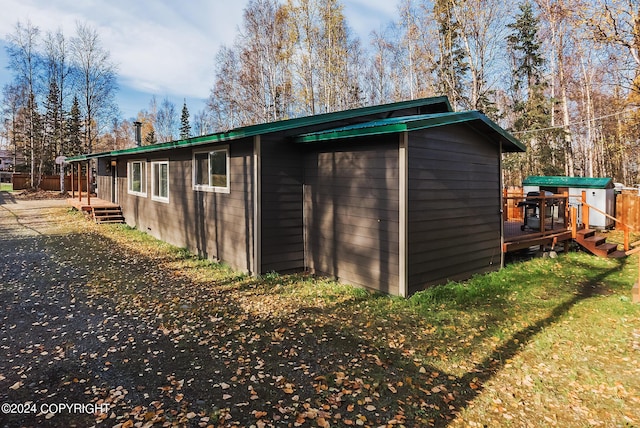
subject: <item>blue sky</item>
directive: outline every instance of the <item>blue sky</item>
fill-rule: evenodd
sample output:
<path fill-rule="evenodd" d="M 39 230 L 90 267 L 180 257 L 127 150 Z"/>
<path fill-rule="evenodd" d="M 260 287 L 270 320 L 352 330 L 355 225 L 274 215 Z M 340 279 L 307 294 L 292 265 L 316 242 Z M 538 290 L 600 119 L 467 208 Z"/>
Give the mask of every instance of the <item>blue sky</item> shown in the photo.
<path fill-rule="evenodd" d="M 213 83 L 214 57 L 220 46 L 231 44 L 241 23 L 243 10 L 249 0 L 139 0 L 3 0 L 2 14 L 0 14 L 0 88 L 11 81 L 11 76 L 6 69 L 7 60 L 5 48 L 7 35 L 13 33 L 16 22 L 29 20 L 44 33 L 61 28 L 66 37 L 74 36 L 76 22 L 86 23 L 99 32 L 104 47 L 109 50 L 113 61 L 118 65 L 119 87 L 117 102 L 125 119 L 135 116 L 139 110 L 147 109 L 152 95 L 160 102 L 167 96 L 180 109 L 185 98 L 191 114 L 203 109 Z M 382 28 L 395 19 L 397 0 L 343 0 L 346 15 L 350 26 L 366 45 L 370 32 Z"/>

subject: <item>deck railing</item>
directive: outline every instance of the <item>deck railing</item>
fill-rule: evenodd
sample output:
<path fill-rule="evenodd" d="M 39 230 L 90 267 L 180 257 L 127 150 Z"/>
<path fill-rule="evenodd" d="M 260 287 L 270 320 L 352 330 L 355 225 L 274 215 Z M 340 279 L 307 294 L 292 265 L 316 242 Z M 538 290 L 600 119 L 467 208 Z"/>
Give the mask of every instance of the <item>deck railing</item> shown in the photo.
<path fill-rule="evenodd" d="M 580 198 L 580 202 L 582 209 L 582 226 L 588 228 L 590 224 L 590 211 L 592 210 L 614 221 L 615 228 L 623 232 L 623 244 L 624 250 L 627 254 L 631 254 L 640 251 L 640 247 L 635 250 L 629 250 L 633 246 L 640 245 L 640 241 L 633 243 L 630 242 L 630 233 L 633 228 L 619 219 L 591 205 L 586 202 L 586 191 L 582 191 L 580 195 L 572 195 L 569 197 Z M 573 238 L 575 238 L 578 230 L 577 211 L 578 207 L 571 207 L 571 216 L 572 220 L 571 225 Z"/>
<path fill-rule="evenodd" d="M 518 222 L 522 223 L 522 230 L 529 229 L 532 235 L 544 235 L 557 232 L 560 230 L 568 231 L 569 223 L 569 206 L 568 201 L 569 197 L 568 193 L 556 194 L 548 195 L 543 192 L 538 196 L 527 196 L 520 192 L 512 193 L 505 189 L 503 197 L 503 221 L 508 222 Z M 535 227 L 529 227 L 525 204 L 523 203 L 535 203 L 538 223 Z"/>

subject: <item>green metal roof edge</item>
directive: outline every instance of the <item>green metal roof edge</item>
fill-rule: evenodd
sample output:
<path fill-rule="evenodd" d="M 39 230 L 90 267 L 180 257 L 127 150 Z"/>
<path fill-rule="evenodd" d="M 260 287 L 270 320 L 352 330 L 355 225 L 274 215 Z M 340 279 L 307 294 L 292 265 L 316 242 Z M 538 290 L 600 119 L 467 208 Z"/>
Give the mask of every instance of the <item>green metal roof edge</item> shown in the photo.
<path fill-rule="evenodd" d="M 613 188 L 613 179 L 606 177 L 579 177 L 557 176 L 528 176 L 523 181 L 523 185 L 532 186 L 553 186 L 564 187 L 587 188 L 598 189 Z"/>
<path fill-rule="evenodd" d="M 295 138 L 295 142 L 300 143 L 309 143 L 331 141 L 336 139 L 351 138 L 364 136 L 403 132 L 408 130 L 408 126 L 406 122 L 400 122 L 396 120 L 392 122 L 376 121 L 334 129 L 313 133 L 303 134 Z M 405 117 L 395 119 L 407 119 Z"/>
<path fill-rule="evenodd" d="M 85 161 L 94 158 L 106 156 L 110 154 L 112 152 L 101 152 L 99 153 L 84 154 L 80 155 L 72 156 L 66 158 L 65 161 L 67 163 L 82 161 Z"/>
<path fill-rule="evenodd" d="M 193 138 L 151 145 L 94 154 L 85 156 L 96 157 L 115 156 L 150 152 L 169 149 L 190 147 L 210 143 L 225 142 L 273 132 L 283 131 L 335 121 L 353 118 L 370 114 L 389 112 L 401 109 L 439 104 L 444 104 L 449 112 L 453 110 L 446 95 L 437 97 L 423 98 L 393 103 L 362 107 L 348 110 L 327 113 L 260 124 L 237 128 L 226 132 L 221 132 Z M 86 160 L 85 158 L 78 159 L 73 160 Z"/>
<path fill-rule="evenodd" d="M 496 132 L 503 138 L 522 151 L 527 150 L 521 142 L 481 113 L 477 111 L 467 111 L 465 112 L 455 112 L 439 113 L 417 116 L 409 116 L 384 120 L 376 121 L 302 135 L 298 136 L 295 141 L 301 143 L 308 143 L 328 141 L 337 139 L 358 137 L 411 131 L 479 120 Z"/>

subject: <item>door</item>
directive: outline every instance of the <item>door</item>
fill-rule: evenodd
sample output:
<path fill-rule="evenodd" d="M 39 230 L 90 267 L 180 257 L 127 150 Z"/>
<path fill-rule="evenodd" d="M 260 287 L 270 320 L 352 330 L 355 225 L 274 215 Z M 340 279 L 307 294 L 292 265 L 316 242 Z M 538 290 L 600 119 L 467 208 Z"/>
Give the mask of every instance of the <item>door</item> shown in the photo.
<path fill-rule="evenodd" d="M 113 160 L 111 162 L 111 202 L 114 203 L 118 203 L 117 188 L 117 161 Z"/>

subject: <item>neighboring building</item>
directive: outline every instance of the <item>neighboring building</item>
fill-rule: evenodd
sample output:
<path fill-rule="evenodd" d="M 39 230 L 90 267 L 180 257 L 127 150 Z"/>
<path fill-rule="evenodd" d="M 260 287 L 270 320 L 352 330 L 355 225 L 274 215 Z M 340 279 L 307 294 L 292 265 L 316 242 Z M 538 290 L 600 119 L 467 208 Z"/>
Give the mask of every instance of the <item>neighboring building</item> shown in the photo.
<path fill-rule="evenodd" d="M 24 165 L 26 163 L 23 155 L 19 154 L 14 156 L 14 152 L 10 150 L 0 149 L 0 171 L 11 172 L 15 171 L 16 166 Z"/>
<path fill-rule="evenodd" d="M 12 182 L 12 176 L 15 171 L 17 166 L 25 165 L 25 160 L 23 154 L 14 155 L 13 151 L 4 149 L 0 149 L 0 181 L 8 183 Z"/>
<path fill-rule="evenodd" d="M 525 150 L 523 145 L 480 112 L 452 112 L 445 96 L 363 108 L 246 127 L 186 140 L 72 158 L 71 163 L 98 159 L 98 197 L 120 204 L 127 223 L 163 240 L 255 275 L 273 271 L 284 272 L 304 269 L 383 292 L 405 296 L 433 284 L 469 277 L 476 273 L 500 269 L 502 252 L 501 153 Z"/>
<path fill-rule="evenodd" d="M 615 215 L 615 187 L 612 178 L 595 178 L 579 177 L 557 176 L 529 176 L 523 182 L 523 190 L 525 194 L 531 191 L 548 191 L 555 194 L 561 194 L 568 191 L 569 197 L 569 204 L 575 206 L 581 206 L 581 195 L 584 190 L 586 193 L 586 202 L 600 211 L 590 210 L 589 223 L 586 227 L 603 228 L 610 228 L 615 226 L 613 219 L 606 217 L 602 212 L 614 217 Z M 578 223 L 582 223 L 582 210 L 578 210 Z"/>

